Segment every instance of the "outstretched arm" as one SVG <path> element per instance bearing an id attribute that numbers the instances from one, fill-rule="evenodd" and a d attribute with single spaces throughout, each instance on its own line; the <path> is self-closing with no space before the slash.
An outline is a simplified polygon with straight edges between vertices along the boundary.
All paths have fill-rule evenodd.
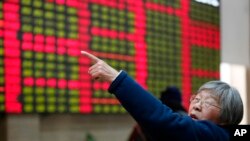
<path id="1" fill-rule="evenodd" d="M 120 73 L 103 61 L 95 56 L 87 52 L 83 51 L 81 53 L 90 59 L 93 63 L 93 64 L 89 69 L 89 73 L 92 77 L 93 79 L 97 80 L 101 80 L 105 81 L 112 82 L 109 88 L 109 92 L 114 94 L 124 107 L 138 122 L 141 121 L 147 120 L 147 122 L 153 124 L 151 125 L 156 125 L 155 122 L 156 121 L 162 118 L 159 117 L 165 116 L 172 113 L 172 110 L 165 106 L 155 97 L 143 88 L 130 77 L 124 71 Z"/>

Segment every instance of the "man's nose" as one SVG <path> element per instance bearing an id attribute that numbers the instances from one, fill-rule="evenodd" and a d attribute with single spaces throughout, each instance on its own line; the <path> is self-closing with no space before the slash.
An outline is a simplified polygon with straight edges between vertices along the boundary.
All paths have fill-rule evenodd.
<path id="1" fill-rule="evenodd" d="M 194 109 L 199 111 L 200 110 L 201 110 L 202 105 L 202 101 L 198 101 L 200 102 L 195 103 L 193 106 Z"/>

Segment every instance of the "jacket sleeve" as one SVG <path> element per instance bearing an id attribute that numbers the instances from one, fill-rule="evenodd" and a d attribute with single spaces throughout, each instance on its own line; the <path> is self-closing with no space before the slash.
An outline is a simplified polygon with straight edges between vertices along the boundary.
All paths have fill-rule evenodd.
<path id="1" fill-rule="evenodd" d="M 209 122 L 205 121 L 198 122 L 193 120 L 188 116 L 181 116 L 177 113 L 173 113 L 173 111 L 150 93 L 144 89 L 130 77 L 128 76 L 126 72 L 122 71 L 118 76 L 111 84 L 108 90 L 109 92 L 114 94 L 123 106 L 140 125 L 143 125 L 144 128 L 156 136 L 163 136 L 160 138 L 173 138 L 177 140 L 193 140 L 193 141 L 202 139 L 203 140 L 218 140 L 218 138 L 225 137 L 227 136 L 225 132 L 214 124 Z M 222 134 L 217 136 L 214 132 L 221 132 Z"/>

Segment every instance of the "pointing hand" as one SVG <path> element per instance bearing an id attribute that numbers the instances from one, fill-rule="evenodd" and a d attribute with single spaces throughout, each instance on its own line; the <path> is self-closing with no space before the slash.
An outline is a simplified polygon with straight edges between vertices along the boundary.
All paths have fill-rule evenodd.
<path id="1" fill-rule="evenodd" d="M 110 66 L 105 62 L 97 57 L 85 51 L 81 51 L 81 55 L 82 54 L 90 59 L 91 59 L 91 61 L 95 64 L 93 65 L 89 68 L 88 72 L 92 77 L 95 80 L 101 80 L 111 82 L 118 76 L 119 72 Z"/>

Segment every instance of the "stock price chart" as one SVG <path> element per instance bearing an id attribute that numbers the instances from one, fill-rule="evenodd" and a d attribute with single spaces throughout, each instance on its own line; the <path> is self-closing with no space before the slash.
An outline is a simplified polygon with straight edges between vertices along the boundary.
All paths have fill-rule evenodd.
<path id="1" fill-rule="evenodd" d="M 93 81 L 87 72 L 92 62 L 80 54 L 81 50 L 89 51 L 105 61 L 118 70 L 123 69 L 142 86 L 157 96 L 166 86 L 174 85 L 181 89 L 184 105 L 188 106 L 190 94 L 196 90 L 203 82 L 219 78 L 220 49 L 219 14 L 219 6 L 193 0 L 97 0 L 6 0 L 0 2 L 0 113 L 14 114 L 31 113 L 70 113 L 93 114 L 122 114 L 126 113 L 118 101 L 106 91 L 110 83 Z"/>

